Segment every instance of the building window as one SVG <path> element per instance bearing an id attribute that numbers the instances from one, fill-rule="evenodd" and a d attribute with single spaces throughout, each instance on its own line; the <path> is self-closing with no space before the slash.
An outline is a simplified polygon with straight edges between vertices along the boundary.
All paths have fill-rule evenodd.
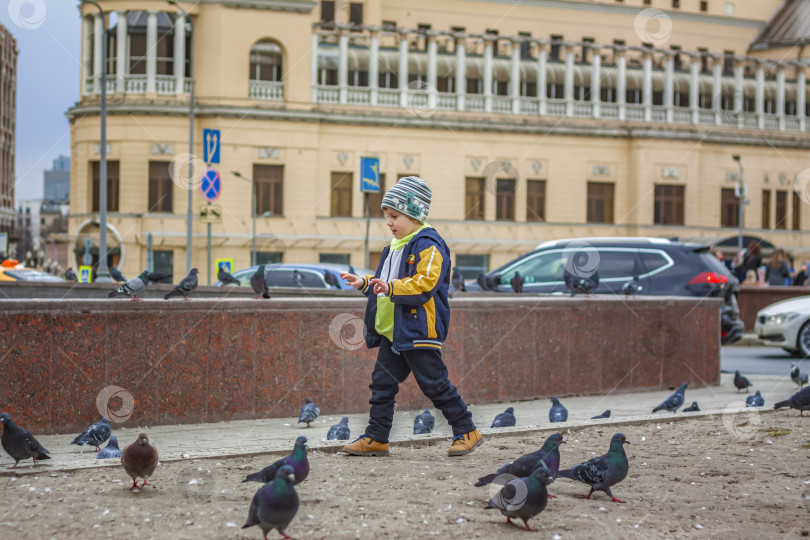
<path id="1" fill-rule="evenodd" d="M 726 50 L 723 56 L 723 75 L 733 75 L 734 69 L 734 51 L 730 51 Z"/>
<path id="2" fill-rule="evenodd" d="M 489 271 L 489 254 L 456 254 L 456 266 L 462 273 L 466 279 L 473 278 L 477 276 L 481 272 L 485 273 Z"/>
<path id="3" fill-rule="evenodd" d="M 350 254 L 346 253 L 319 253 L 319 262 L 325 264 L 339 264 L 350 265 Z"/>
<path id="4" fill-rule="evenodd" d="M 379 173 L 379 183 L 380 191 L 377 193 L 368 193 L 369 209 L 369 215 L 372 217 L 382 217 L 381 208 L 382 199 L 386 190 L 385 185 L 385 173 Z M 365 214 L 365 208 L 364 210 L 364 216 Z"/>
<path id="5" fill-rule="evenodd" d="M 487 29 L 484 33 L 492 39 L 493 55 L 495 57 L 499 56 L 499 40 L 498 42 L 499 31 L 495 29 Z"/>
<path id="6" fill-rule="evenodd" d="M 135 33 L 129 32 L 129 69 L 128 73 L 132 75 L 146 75 L 146 33 Z"/>
<path id="7" fill-rule="evenodd" d="M 498 179 L 496 182 L 496 220 L 515 221 L 515 193 L 516 181 L 513 179 Z"/>
<path id="8" fill-rule="evenodd" d="M 770 214 L 771 206 L 771 190 L 763 190 L 762 195 L 762 229 L 770 229 L 771 225 L 771 218 Z"/>
<path id="9" fill-rule="evenodd" d="M 283 194 L 283 165 L 253 165 L 253 176 L 256 192 L 256 211 L 257 215 L 261 215 L 267 212 L 274 216 L 283 216 L 283 210 L 282 200 Z"/>
<path id="10" fill-rule="evenodd" d="M 801 225 L 800 221 L 802 200 L 796 192 L 793 192 L 792 201 L 792 230 L 801 230 Z"/>
<path id="11" fill-rule="evenodd" d="M 527 196 L 526 207 L 527 205 L 526 221 L 530 222 L 545 221 L 545 207 L 546 181 L 542 180 L 527 180 Z"/>
<path id="12" fill-rule="evenodd" d="M 561 44 L 563 40 L 563 35 L 550 35 L 551 45 L 549 55 L 549 60 L 556 61 L 560 61 L 560 54 Z"/>
<path id="13" fill-rule="evenodd" d="M 721 188 L 721 210 L 720 223 L 721 227 L 737 227 L 739 223 L 739 205 L 739 200 L 735 194 L 733 188 Z"/>
<path id="14" fill-rule="evenodd" d="M 387 32 L 395 32 L 396 30 L 396 22 L 394 21 L 384 21 L 386 20 L 382 21 L 382 31 Z"/>
<path id="15" fill-rule="evenodd" d="M 519 32 L 518 34 L 519 36 L 527 39 L 526 41 L 520 41 L 520 59 L 531 59 L 531 43 L 527 40 L 531 37 L 531 33 L 527 32 Z"/>
<path id="16" fill-rule="evenodd" d="M 356 3 L 352 2 L 354 3 L 350 3 L 350 22 L 355 28 L 359 27 L 363 25 L 363 3 Z"/>
<path id="17" fill-rule="evenodd" d="M 169 250 L 153 250 L 153 272 L 166 274 L 169 276 L 160 281 L 160 283 L 166 283 L 170 284 L 174 282 L 172 277 L 173 271 L 173 251 Z"/>
<path id="18" fill-rule="evenodd" d="M 777 190 L 776 193 L 776 201 L 775 216 L 776 220 L 775 229 L 787 229 L 787 203 L 788 205 L 787 191 Z"/>
<path id="19" fill-rule="evenodd" d="M 708 1 L 706 0 L 701 0 L 700 3 L 700 11 L 703 12 L 707 12 L 708 10 Z"/>
<path id="20" fill-rule="evenodd" d="M 672 0 L 672 7 L 676 9 L 679 8 L 680 8 L 680 0 Z"/>
<path id="21" fill-rule="evenodd" d="M 170 162 L 161 162 L 149 161 L 148 212 L 167 212 L 171 213 L 173 210 L 172 200 L 173 188 L 173 183 L 169 174 Z"/>
<path id="22" fill-rule="evenodd" d="M 283 260 L 283 253 L 279 251 L 256 251 L 256 264 L 260 265 L 264 264 L 265 265 L 281 263 Z"/>
<path id="23" fill-rule="evenodd" d="M 119 161 L 107 161 L 107 212 L 117 212 L 119 209 Z M 92 161 L 92 212 L 100 212 L 99 194 L 100 172 L 100 161 Z"/>
<path id="24" fill-rule="evenodd" d="M 655 185 L 654 202 L 654 224 L 661 225 L 684 225 L 684 186 L 666 185 Z"/>
<path id="25" fill-rule="evenodd" d="M 484 220 L 484 178 L 470 177 L 465 178 L 465 215 L 464 219 L 471 220 Z"/>
<path id="26" fill-rule="evenodd" d="M 431 24 L 418 24 L 417 33 L 417 39 L 422 39 L 422 44 L 421 48 L 418 44 L 413 48 L 424 50 L 427 51 L 428 40 L 427 33 L 431 28 Z"/>
<path id="27" fill-rule="evenodd" d="M 704 48 L 698 48 L 697 50 L 700 56 L 700 60 L 701 70 L 702 73 L 709 73 L 709 53 L 708 49 Z"/>
<path id="28" fill-rule="evenodd" d="M 331 208 L 330 215 L 334 217 L 342 216 L 343 217 L 350 217 L 352 214 L 352 200 L 353 174 L 350 172 L 331 172 Z"/>
<path id="29" fill-rule="evenodd" d="M 321 16 L 320 20 L 322 25 L 327 28 L 333 27 L 335 22 L 335 1 L 331 0 L 323 0 L 321 3 Z"/>
<path id="30" fill-rule="evenodd" d="M 614 191 L 614 183 L 587 182 L 587 222 L 592 223 L 613 223 Z"/>
<path id="31" fill-rule="evenodd" d="M 273 81 L 277 82 L 282 81 L 282 52 L 280 48 L 276 43 L 267 40 L 263 40 L 254 44 L 251 48 L 249 57 L 250 63 L 250 80 L 263 81 Z"/>

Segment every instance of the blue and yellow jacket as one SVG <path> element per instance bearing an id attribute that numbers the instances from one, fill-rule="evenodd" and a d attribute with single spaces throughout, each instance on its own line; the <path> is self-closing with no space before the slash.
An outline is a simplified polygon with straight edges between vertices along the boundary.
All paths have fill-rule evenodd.
<path id="1" fill-rule="evenodd" d="M 404 248 L 398 274 L 401 278 L 389 281 L 389 296 L 394 305 L 393 349 L 397 351 L 426 348 L 440 349 L 447 335 L 450 318 L 448 295 L 450 279 L 450 263 L 449 248 L 435 229 L 426 228 L 416 234 Z M 361 291 L 369 297 L 365 317 L 367 347 L 372 348 L 380 345 L 382 337 L 376 330 L 375 324 L 377 307 L 377 299 L 369 286 L 370 277 L 366 276 Z M 386 246 L 382 253 L 379 265 L 373 277 L 379 278 L 384 263 L 390 251 L 390 246 Z"/>

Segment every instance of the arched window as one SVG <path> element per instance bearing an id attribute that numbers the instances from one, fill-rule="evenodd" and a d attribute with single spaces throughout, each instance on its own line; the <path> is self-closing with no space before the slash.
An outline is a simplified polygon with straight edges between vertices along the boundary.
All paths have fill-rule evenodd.
<path id="1" fill-rule="evenodd" d="M 280 47 L 274 42 L 267 40 L 261 40 L 252 46 L 250 52 L 250 80 L 255 81 L 263 81 L 282 82 L 282 52 Z"/>

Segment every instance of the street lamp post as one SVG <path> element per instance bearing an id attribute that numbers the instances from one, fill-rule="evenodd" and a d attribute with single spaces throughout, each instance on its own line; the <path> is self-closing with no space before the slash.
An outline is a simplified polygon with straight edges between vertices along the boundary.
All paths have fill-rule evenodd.
<path id="1" fill-rule="evenodd" d="M 738 163 L 740 172 L 737 180 L 735 183 L 735 194 L 738 199 L 738 254 L 743 249 L 743 223 L 745 200 L 747 193 L 747 188 L 743 181 L 743 168 L 740 155 L 732 155 L 732 159 Z"/>
<path id="2" fill-rule="evenodd" d="M 100 135 L 99 190 L 99 259 L 95 282 L 111 282 L 107 261 L 107 176 L 106 135 L 106 103 L 107 25 L 103 8 L 94 0 L 81 0 L 81 4 L 91 4 L 99 10 L 102 22 L 103 32 L 101 51 L 101 67 L 100 110 Z"/>
<path id="3" fill-rule="evenodd" d="M 194 121 L 195 113 L 194 106 L 195 102 L 194 93 L 194 62 L 193 47 L 194 37 L 193 30 L 190 34 L 189 51 L 189 71 L 190 87 L 189 110 L 189 163 L 187 223 L 187 231 L 186 238 L 187 242 L 186 251 L 186 272 L 189 273 L 192 267 L 192 239 L 193 211 L 192 207 L 193 203 L 193 191 L 192 187 L 194 183 L 193 173 L 194 173 L 193 161 L 194 149 Z M 184 19 L 188 18 L 190 26 L 191 24 L 191 18 L 188 13 L 178 4 L 176 0 L 167 0 L 169 4 L 175 6 L 182 12 Z"/>
<path id="4" fill-rule="evenodd" d="M 232 171 L 232 174 L 237 177 L 251 183 L 252 187 L 252 198 L 251 202 L 252 212 L 252 266 L 256 266 L 256 222 L 257 218 L 256 197 L 256 189 L 255 182 L 251 179 L 244 176 L 239 171 Z"/>

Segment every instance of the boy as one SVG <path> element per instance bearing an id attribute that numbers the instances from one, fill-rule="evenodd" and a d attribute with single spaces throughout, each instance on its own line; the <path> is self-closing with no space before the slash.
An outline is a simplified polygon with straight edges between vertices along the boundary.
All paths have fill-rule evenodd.
<path id="1" fill-rule="evenodd" d="M 421 390 L 443 414 L 454 431 L 453 443 L 447 455 L 458 456 L 472 452 L 483 439 L 473 423 L 471 414 L 454 386 L 448 381 L 448 372 L 441 356 L 441 345 L 446 337 L 449 324 L 448 294 L 450 267 L 449 250 L 440 235 L 426 223 L 432 192 L 423 180 L 415 176 L 403 177 L 383 197 L 381 206 L 394 239 L 383 251 L 380 264 L 374 276 L 362 277 L 349 273 L 341 273 L 341 277 L 368 296 L 365 324 L 367 331 L 366 340 L 368 348 L 379 347 L 378 357 L 372 374 L 369 423 L 364 435 L 342 449 L 351 455 L 376 456 L 389 454 L 388 438 L 393 422 L 395 398 L 399 386 L 412 371 Z"/>

